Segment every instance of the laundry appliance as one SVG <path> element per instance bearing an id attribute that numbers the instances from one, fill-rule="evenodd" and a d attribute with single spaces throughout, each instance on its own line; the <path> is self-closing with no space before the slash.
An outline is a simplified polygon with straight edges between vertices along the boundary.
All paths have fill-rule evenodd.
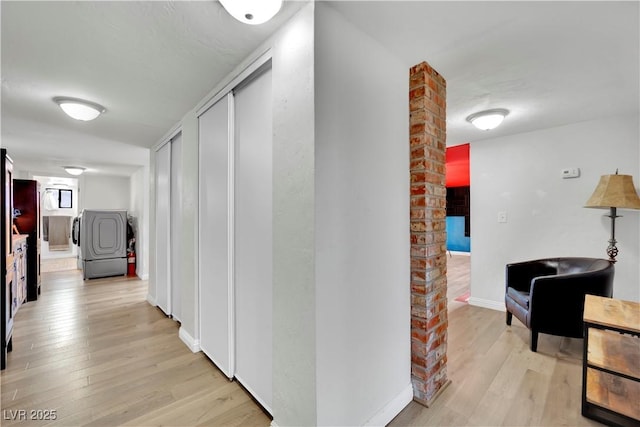
<path id="1" fill-rule="evenodd" d="M 123 275 L 127 275 L 127 212 L 123 210 L 84 210 L 74 223 L 74 240 L 79 247 L 79 257 L 84 279 Z"/>

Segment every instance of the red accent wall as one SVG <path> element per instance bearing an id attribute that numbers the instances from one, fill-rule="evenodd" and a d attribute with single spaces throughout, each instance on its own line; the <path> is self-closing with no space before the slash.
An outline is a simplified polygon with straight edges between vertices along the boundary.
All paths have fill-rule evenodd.
<path id="1" fill-rule="evenodd" d="M 455 187 L 470 186 L 469 149 L 469 143 L 446 148 L 446 187 Z"/>

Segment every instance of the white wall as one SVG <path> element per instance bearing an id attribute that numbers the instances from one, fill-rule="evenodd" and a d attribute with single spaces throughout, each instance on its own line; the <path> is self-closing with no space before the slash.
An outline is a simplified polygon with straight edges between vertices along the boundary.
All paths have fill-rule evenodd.
<path id="1" fill-rule="evenodd" d="M 128 213 L 135 218 L 134 225 L 136 236 L 136 274 L 144 280 L 148 279 L 149 271 L 149 199 L 148 195 L 149 189 L 149 167 L 145 166 L 138 169 L 130 178 L 130 197 Z"/>
<path id="2" fill-rule="evenodd" d="M 127 210 L 130 205 L 130 177 L 95 175 L 81 175 L 79 182 L 80 199 L 79 204 L 80 209 L 120 209 Z"/>
<path id="3" fill-rule="evenodd" d="M 316 375 L 316 296 L 314 239 L 316 235 L 314 227 L 314 45 L 314 3 L 303 9 L 278 32 L 272 42 L 273 54 L 272 70 L 273 82 L 273 322 L 273 407 L 274 423 L 281 426 L 296 425 L 317 425 Z"/>
<path id="4" fill-rule="evenodd" d="M 618 172 L 633 175 L 636 186 L 640 185 L 639 143 L 640 139 L 638 115 L 584 122 L 507 137 L 471 142 L 471 225 L 472 241 L 471 264 L 471 303 L 504 310 L 504 271 L 506 263 L 544 257 L 567 256 L 608 257 L 605 252 L 610 234 L 610 219 L 604 216 L 608 210 L 582 208 L 595 188 L 601 175 Z M 637 265 L 640 255 L 640 211 L 620 210 L 616 225 L 616 234 L 620 253 L 617 258 L 614 286 L 614 298 L 640 301 L 640 272 Z M 574 179 L 561 179 L 560 170 L 568 167 L 580 167 L 581 177 Z M 498 211 L 507 211 L 508 223 L 497 223 Z"/>
<path id="5" fill-rule="evenodd" d="M 368 422 L 386 425 L 398 412 L 381 413 L 388 404 L 404 407 L 412 399 L 410 373 L 410 245 L 409 202 L 408 67 L 372 39 L 351 25 L 335 10 L 321 3 L 316 5 L 316 45 L 315 68 L 316 112 L 316 281 L 318 416 L 318 425 L 362 425 Z"/>

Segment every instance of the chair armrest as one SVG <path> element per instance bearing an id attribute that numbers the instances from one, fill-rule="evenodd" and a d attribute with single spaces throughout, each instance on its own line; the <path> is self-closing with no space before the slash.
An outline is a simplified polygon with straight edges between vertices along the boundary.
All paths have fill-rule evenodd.
<path id="1" fill-rule="evenodd" d="M 506 269 L 506 288 L 510 287 L 522 292 L 530 292 L 531 285 L 533 279 L 542 276 L 555 275 L 557 271 L 556 267 L 546 260 L 533 260 L 535 261 L 530 261 L 507 264 Z"/>
<path id="2" fill-rule="evenodd" d="M 611 297 L 613 288 L 613 268 L 604 270 L 570 274 L 546 276 L 538 277 L 532 280 L 530 292 L 530 303 L 529 310 L 533 320 L 541 312 L 576 312 L 581 319 L 584 306 L 584 294 L 591 294 L 606 297 Z"/>

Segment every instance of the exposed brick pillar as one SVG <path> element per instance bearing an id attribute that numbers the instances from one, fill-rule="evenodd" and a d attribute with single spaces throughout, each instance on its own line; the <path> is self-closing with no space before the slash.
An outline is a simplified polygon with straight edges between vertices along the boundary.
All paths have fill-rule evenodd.
<path id="1" fill-rule="evenodd" d="M 415 400 L 428 406 L 450 382 L 447 377 L 446 366 L 447 328 L 446 233 L 445 229 L 446 219 L 445 156 L 446 144 L 446 83 L 443 77 L 425 62 L 410 68 L 410 162 L 411 192 L 410 196 L 411 256 L 411 279 L 412 379 Z"/>

